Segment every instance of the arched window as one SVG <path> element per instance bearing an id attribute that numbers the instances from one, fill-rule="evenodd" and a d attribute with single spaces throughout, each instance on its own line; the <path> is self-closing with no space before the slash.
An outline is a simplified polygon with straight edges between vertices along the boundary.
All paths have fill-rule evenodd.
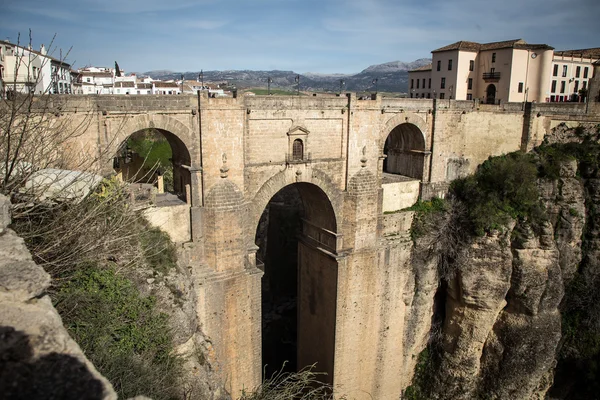
<path id="1" fill-rule="evenodd" d="M 303 153 L 304 147 L 303 143 L 301 139 L 295 139 L 293 143 L 292 154 L 293 161 L 294 160 L 303 160 Z"/>

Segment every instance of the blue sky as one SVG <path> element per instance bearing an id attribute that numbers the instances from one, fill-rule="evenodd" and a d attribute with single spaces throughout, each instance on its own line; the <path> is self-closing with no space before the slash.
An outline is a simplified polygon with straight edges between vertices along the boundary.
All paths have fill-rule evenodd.
<path id="1" fill-rule="evenodd" d="M 430 56 L 431 50 L 459 40 L 485 42 L 522 38 L 530 43 L 546 43 L 559 50 L 600 46 L 600 0 L 410 0 L 406 1 L 378 0 L 79 0 L 0 0 L 0 39 L 16 42 L 19 31 L 23 42 L 31 28 L 35 47 L 49 42 L 56 33 L 55 46 L 64 50 L 73 47 L 68 59 L 77 67 L 88 65 L 113 67 L 115 59 L 123 70 L 140 72 L 158 69 L 182 71 L 244 69 L 263 70 L 293 70 L 297 72 L 344 73 L 358 72 L 370 65 L 398 60 L 409 61 Z"/>

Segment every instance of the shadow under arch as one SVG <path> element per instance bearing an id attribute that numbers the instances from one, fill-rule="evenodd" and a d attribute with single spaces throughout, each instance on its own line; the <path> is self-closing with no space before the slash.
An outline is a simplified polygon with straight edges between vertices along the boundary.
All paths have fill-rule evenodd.
<path id="1" fill-rule="evenodd" d="M 287 361 L 286 369 L 291 372 L 316 363 L 316 370 L 328 373 L 321 378 L 328 383 L 333 383 L 333 365 L 334 361 L 338 263 L 335 255 L 338 226 L 333 206 L 325 192 L 314 183 L 296 182 L 284 186 L 269 199 L 256 226 L 255 242 L 258 247 L 256 265 L 264 271 L 261 288 L 262 302 L 262 366 L 266 377 L 282 368 L 283 363 Z"/>
<path id="2" fill-rule="evenodd" d="M 425 139 L 424 135 L 420 128 L 414 124 L 409 122 L 404 122 L 393 128 L 385 140 L 383 149 L 383 153 L 386 157 L 383 163 L 383 172 L 401 175 L 416 179 L 423 180 L 426 160 L 427 155 Z"/>

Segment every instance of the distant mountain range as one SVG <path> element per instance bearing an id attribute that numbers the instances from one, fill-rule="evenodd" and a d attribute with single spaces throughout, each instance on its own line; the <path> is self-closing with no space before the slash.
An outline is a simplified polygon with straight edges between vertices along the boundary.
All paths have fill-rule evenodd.
<path id="1" fill-rule="evenodd" d="M 406 93 L 408 89 L 408 71 L 431 63 L 431 59 L 424 58 L 409 62 L 395 61 L 371 66 L 356 74 L 327 74 L 311 73 L 299 74 L 293 71 L 282 71 L 278 70 L 268 71 L 235 70 L 221 71 L 203 71 L 204 81 L 209 82 L 218 82 L 227 81 L 229 85 L 239 88 L 266 87 L 268 77 L 272 79 L 271 88 L 295 90 L 296 86 L 295 77 L 300 74 L 300 90 L 313 91 L 330 91 L 335 92 L 340 90 L 340 80 L 344 81 L 344 91 L 365 92 L 376 90 L 373 80 L 377 79 L 377 90 L 387 92 L 399 92 Z M 197 79 L 200 72 L 178 72 L 166 70 L 156 70 L 138 74 L 162 80 L 180 79 L 182 74 L 187 79 L 192 80 Z"/>

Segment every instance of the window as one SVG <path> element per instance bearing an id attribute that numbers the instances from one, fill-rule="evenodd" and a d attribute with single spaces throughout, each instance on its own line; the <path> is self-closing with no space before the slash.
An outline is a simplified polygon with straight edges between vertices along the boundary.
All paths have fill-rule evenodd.
<path id="1" fill-rule="evenodd" d="M 425 89 L 425 78 L 423 78 L 422 81 L 422 88 Z"/>
<path id="2" fill-rule="evenodd" d="M 411 79 L 411 89 L 415 88 L 414 87 L 414 79 Z"/>
<path id="3" fill-rule="evenodd" d="M 494 53 L 496 52 L 492 53 L 492 63 L 495 63 L 496 61 L 496 53 Z"/>
<path id="4" fill-rule="evenodd" d="M 437 71 L 440 71 L 441 69 L 441 60 L 438 60 L 437 63 Z"/>
<path id="5" fill-rule="evenodd" d="M 566 77 L 567 75 L 567 65 L 563 65 L 562 73 L 562 77 Z"/>
<path id="6" fill-rule="evenodd" d="M 469 93 L 468 95 L 467 93 L 466 100 L 472 100 L 472 94 Z"/>
<path id="7" fill-rule="evenodd" d="M 429 78 L 428 81 L 428 88 L 431 89 L 431 78 Z"/>
<path id="8" fill-rule="evenodd" d="M 523 84 L 524 86 L 523 82 L 519 82 L 518 85 L 518 93 L 523 93 Z"/>
<path id="9" fill-rule="evenodd" d="M 576 78 L 579 78 L 580 77 L 581 67 L 582 66 L 577 66 L 576 69 L 576 75 L 575 73 Z"/>
<path id="10" fill-rule="evenodd" d="M 445 87 L 445 81 L 446 83 L 445 77 L 442 77 L 441 79 L 441 83 L 440 88 L 444 89 Z"/>
<path id="11" fill-rule="evenodd" d="M 582 90 L 586 90 L 587 86 L 587 81 L 583 81 L 582 84 Z"/>
<path id="12" fill-rule="evenodd" d="M 579 89 L 579 81 L 575 81 L 574 86 L 574 93 L 577 93 Z"/>
<path id="13" fill-rule="evenodd" d="M 419 89 L 420 87 L 420 81 L 418 78 L 416 81 L 417 85 L 416 88 Z"/>
<path id="14" fill-rule="evenodd" d="M 86 78 L 86 80 L 88 83 L 91 82 L 91 78 Z"/>
<path id="15" fill-rule="evenodd" d="M 426 97 L 429 99 L 430 97 L 430 92 L 429 94 L 428 92 Z"/>
<path id="16" fill-rule="evenodd" d="M 588 78 L 588 67 L 585 67 L 584 69 L 583 78 Z"/>
<path id="17" fill-rule="evenodd" d="M 410 98 L 413 98 L 413 95 L 415 94 L 411 93 L 410 94 Z"/>
<path id="18" fill-rule="evenodd" d="M 452 59 L 449 59 L 448 62 L 448 70 L 451 71 L 452 69 Z"/>
<path id="19" fill-rule="evenodd" d="M 301 139 L 295 139 L 293 143 L 292 152 L 292 156 L 293 160 L 303 160 L 303 143 Z"/>
<path id="20" fill-rule="evenodd" d="M 470 60 L 469 63 L 469 71 L 474 71 L 474 60 Z"/>
<path id="21" fill-rule="evenodd" d="M 565 81 L 561 81 L 560 89 L 560 93 L 565 93 Z"/>
<path id="22" fill-rule="evenodd" d="M 440 93 L 439 98 L 441 99 L 445 99 L 445 94 L 444 93 Z"/>
<path id="23" fill-rule="evenodd" d="M 4 66 L 0 65 L 0 78 L 4 78 Z"/>
<path id="24" fill-rule="evenodd" d="M 551 92 L 554 93 L 556 92 L 557 81 L 555 80 L 553 80 L 551 86 Z"/>
<path id="25" fill-rule="evenodd" d="M 425 93 L 422 93 L 421 96 L 421 98 L 425 98 Z"/>
<path id="26" fill-rule="evenodd" d="M 495 68 L 490 68 L 490 73 L 493 74 L 495 73 Z"/>
<path id="27" fill-rule="evenodd" d="M 37 79 L 38 75 L 38 69 L 37 67 L 33 67 L 33 78 L 36 79 Z"/>
<path id="28" fill-rule="evenodd" d="M 473 80 L 472 78 L 468 78 L 468 90 L 472 90 L 473 84 Z"/>
<path id="29" fill-rule="evenodd" d="M 558 76 L 558 65 L 556 64 L 554 64 L 553 69 L 553 76 Z"/>

